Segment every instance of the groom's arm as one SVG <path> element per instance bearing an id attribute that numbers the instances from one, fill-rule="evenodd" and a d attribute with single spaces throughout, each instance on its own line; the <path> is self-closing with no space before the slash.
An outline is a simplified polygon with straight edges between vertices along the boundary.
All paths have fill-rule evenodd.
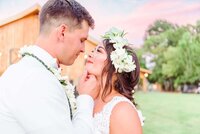
<path id="1" fill-rule="evenodd" d="M 95 99 L 98 93 L 97 82 L 97 80 L 95 76 L 93 75 L 89 75 L 86 69 L 83 73 L 83 74 L 80 79 L 79 84 L 77 89 L 80 95 L 78 96 L 77 101 L 77 110 L 74 116 L 73 121 L 73 125 L 77 127 L 75 128 L 80 128 L 80 129 L 86 127 L 86 123 L 88 127 L 89 125 L 91 129 L 92 127 L 93 129 L 93 123 L 90 122 L 93 122 L 93 116 L 92 118 L 93 112 L 94 103 L 93 99 Z M 88 133 L 87 131 L 82 130 L 81 133 L 83 134 Z M 93 130 L 90 132 L 93 133 L 94 133 Z M 81 119 L 81 123 L 80 121 Z"/>
<path id="2" fill-rule="evenodd" d="M 60 84 L 55 77 L 50 75 L 50 72 L 48 72 L 44 75 L 45 72 L 36 72 L 38 71 L 32 73 L 29 77 L 24 80 L 24 84 L 22 84 L 20 90 L 13 95 L 12 98 L 13 104 L 15 104 L 12 108 L 17 121 L 20 125 L 25 130 L 27 134 L 92 134 L 93 124 L 92 120 L 93 100 L 92 98 L 86 95 L 80 96 L 78 99 L 78 111 L 74 119 L 74 123 L 72 123 L 70 116 L 70 112 L 68 103 L 65 95 L 64 90 Z"/>
<path id="3" fill-rule="evenodd" d="M 94 102 L 91 96 L 87 95 L 81 95 L 77 97 L 77 109 L 75 115 L 74 113 L 73 121 L 73 125 L 76 129 L 77 133 L 85 134 L 90 133 L 93 134 L 93 116 L 92 118 L 93 112 Z M 87 128 L 87 127 L 91 127 L 90 131 L 89 133 Z M 82 129 L 85 128 L 87 129 Z"/>

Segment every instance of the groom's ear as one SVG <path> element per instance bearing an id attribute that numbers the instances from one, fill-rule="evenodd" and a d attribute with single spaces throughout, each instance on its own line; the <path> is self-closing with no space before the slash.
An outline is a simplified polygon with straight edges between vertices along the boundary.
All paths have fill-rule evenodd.
<path id="1" fill-rule="evenodd" d="M 62 41 L 64 40 L 65 34 L 68 29 L 67 25 L 63 24 L 61 24 L 57 29 L 57 35 L 59 40 Z"/>

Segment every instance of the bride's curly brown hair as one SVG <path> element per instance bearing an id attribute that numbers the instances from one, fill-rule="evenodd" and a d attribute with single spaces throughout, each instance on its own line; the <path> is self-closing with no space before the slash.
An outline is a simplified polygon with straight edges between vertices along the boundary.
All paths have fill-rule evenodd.
<path id="1" fill-rule="evenodd" d="M 124 46 L 124 47 L 132 57 L 132 59 L 135 63 L 136 67 L 135 70 L 132 71 L 127 73 L 127 72 L 118 73 L 115 68 L 110 58 L 111 52 L 115 50 L 114 46 L 113 48 L 113 43 L 109 42 L 109 39 L 104 39 L 103 42 L 103 44 L 107 53 L 107 62 L 103 69 L 102 74 L 102 76 L 106 76 L 106 80 L 104 84 L 105 84 L 103 88 L 102 96 L 101 96 L 104 101 L 105 97 L 111 93 L 113 87 L 118 92 L 123 95 L 131 101 L 132 101 L 134 105 L 136 105 L 135 101 L 133 97 L 133 91 L 139 80 L 140 68 L 139 62 L 136 54 L 131 47 L 127 46 Z M 113 81 L 113 75 L 116 75 L 114 82 Z M 103 79 L 102 78 L 101 83 L 103 83 Z"/>

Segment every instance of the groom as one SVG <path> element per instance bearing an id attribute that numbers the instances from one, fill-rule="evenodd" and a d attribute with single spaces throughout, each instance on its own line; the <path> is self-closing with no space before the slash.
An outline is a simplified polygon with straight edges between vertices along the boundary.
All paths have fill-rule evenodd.
<path id="1" fill-rule="evenodd" d="M 95 93 L 95 88 L 97 82 L 95 76 L 89 75 L 85 72 L 80 81 L 78 88 L 79 95 L 77 99 L 77 111 L 72 119 L 70 118 L 71 110 L 69 103 L 70 97 L 66 97 L 63 87 L 57 78 L 55 72 L 58 72 L 59 64 L 69 65 L 73 64 L 75 60 L 81 52 L 84 52 L 85 40 L 87 40 L 89 29 L 94 27 L 94 21 L 86 9 L 77 2 L 73 0 L 48 0 L 46 4 L 42 8 L 40 14 L 40 33 L 35 46 L 30 47 L 25 50 L 25 56 L 16 64 L 9 67 L 5 72 L 0 79 L 0 134 L 92 134 L 92 117 Z"/>

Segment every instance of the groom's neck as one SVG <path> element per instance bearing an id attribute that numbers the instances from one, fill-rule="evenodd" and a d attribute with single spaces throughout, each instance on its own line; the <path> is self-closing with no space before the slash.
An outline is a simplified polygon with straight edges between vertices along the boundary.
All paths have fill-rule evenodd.
<path id="1" fill-rule="evenodd" d="M 56 47 L 56 42 L 54 41 L 55 39 L 51 37 L 53 35 L 46 35 L 40 34 L 35 43 L 36 45 L 44 50 L 49 53 L 52 57 L 57 59 L 56 50 L 55 45 Z M 60 66 L 59 63 L 58 59 L 57 61 L 58 67 Z"/>

